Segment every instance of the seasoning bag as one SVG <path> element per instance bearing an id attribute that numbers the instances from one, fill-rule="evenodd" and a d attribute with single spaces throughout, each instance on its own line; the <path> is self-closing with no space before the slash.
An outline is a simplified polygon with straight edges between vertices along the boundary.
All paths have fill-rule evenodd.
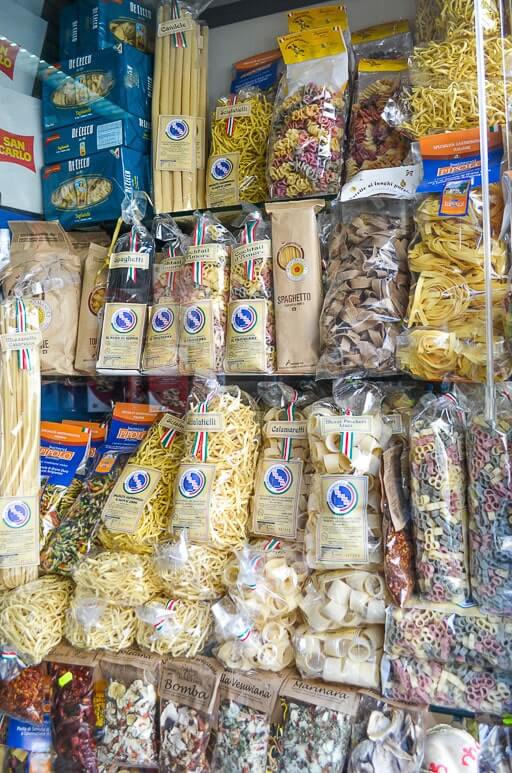
<path id="1" fill-rule="evenodd" d="M 80 372 L 95 375 L 96 371 L 98 340 L 101 328 L 100 317 L 104 308 L 107 273 L 106 261 L 108 253 L 108 249 L 92 242 L 89 247 L 83 270 L 80 308 L 75 359 L 75 369 Z"/>
<path id="2" fill-rule="evenodd" d="M 137 627 L 136 638 L 138 646 L 161 655 L 170 655 L 174 657 L 194 657 L 204 651 L 212 631 L 213 621 L 211 613 L 211 604 L 207 602 L 182 599 L 171 599 L 161 595 L 155 597 L 148 603 L 137 608 Z"/>
<path id="3" fill-rule="evenodd" d="M 186 532 L 181 532 L 178 538 L 171 542 L 163 543 L 155 547 L 154 556 L 154 569 L 164 590 L 175 598 L 211 601 L 218 599 L 226 592 L 225 573 L 227 565 L 231 558 L 231 551 L 211 547 L 207 544 L 194 544 L 187 539 Z"/>
<path id="4" fill-rule="evenodd" d="M 100 669 L 107 684 L 106 689 L 105 721 L 103 737 L 100 746 L 100 755 L 110 763 L 141 768 L 158 767 L 157 726 L 157 690 L 159 679 L 159 662 L 156 658 L 133 651 L 116 657 L 105 655 L 100 658 Z"/>
<path id="5" fill-rule="evenodd" d="M 125 604 L 116 604 L 92 595 L 87 595 L 77 588 L 65 622 L 65 636 L 71 645 L 80 649 L 96 651 L 100 649 L 113 652 L 118 652 L 128 649 L 135 644 L 137 620 L 134 608 Z"/>
<path id="6" fill-rule="evenodd" d="M 159 590 L 158 579 L 154 573 L 152 563 L 149 557 L 123 552 L 102 551 L 96 553 L 92 552 L 78 563 L 73 572 L 73 578 L 79 595 L 99 598 L 115 604 L 136 605 L 145 603 Z"/>
<path id="7" fill-rule="evenodd" d="M 124 199 L 122 214 L 123 220 L 130 225 L 130 230 L 119 237 L 110 256 L 106 290 L 105 303 L 97 366 L 98 372 L 111 373 L 138 374 L 141 368 L 141 360 L 148 306 L 151 301 L 153 266 L 155 251 L 155 241 L 142 223 L 145 214 L 146 202 L 141 193 Z"/>
<path id="8" fill-rule="evenodd" d="M 321 255 L 315 214 L 324 206 L 319 199 L 300 202 L 267 203 L 266 210 L 271 216 L 274 283 L 277 356 L 277 368 L 280 373 L 314 374 L 320 352 L 318 321 L 323 301 Z"/>
<path id="9" fill-rule="evenodd" d="M 307 502 L 313 469 L 311 464 L 304 409 L 312 399 L 311 393 L 299 392 L 282 382 L 271 384 L 263 382 L 258 385 L 258 394 L 265 411 L 263 415 L 262 438 L 262 447 L 256 471 L 254 493 L 251 503 L 252 521 L 252 532 L 256 535 L 303 541 L 307 514 Z"/>
<path id="10" fill-rule="evenodd" d="M 163 662 L 159 688 L 160 710 L 160 749 L 159 762 L 161 770 L 171 770 L 176 773 L 205 772 L 211 769 L 206 755 L 212 731 L 215 727 L 215 721 L 218 708 L 218 692 L 222 670 L 214 659 L 198 657 L 194 659 L 177 659 Z"/>
<path id="11" fill-rule="evenodd" d="M 246 209 L 242 221 L 237 226 L 237 246 L 233 248 L 230 275 L 230 301 L 228 309 L 227 346 L 225 365 L 226 373 L 272 373 L 275 369 L 275 329 L 273 295 L 272 250 L 270 235 L 270 226 L 257 208 Z"/>
<path id="12" fill-rule="evenodd" d="M 22 298 L 36 306 L 39 312 L 40 329 L 43 339 L 41 350 L 41 372 L 46 375 L 73 375 L 80 300 L 81 265 L 79 257 L 73 252 L 68 238 L 62 227 L 57 222 L 13 221 L 8 223 L 12 233 L 9 263 L 0 277 L 6 297 Z"/>
<path id="13" fill-rule="evenodd" d="M 222 373 L 224 366 L 226 335 L 226 317 L 229 292 L 229 274 L 231 251 L 234 241 L 232 234 L 209 212 L 195 214 L 192 241 L 192 245 L 188 248 L 182 271 L 182 302 L 179 341 L 179 373 L 183 375 L 198 373 Z"/>
<path id="14" fill-rule="evenodd" d="M 267 751 L 271 735 L 271 726 L 276 710 L 282 677 L 277 674 L 266 673 L 250 676 L 230 671 L 224 671 L 221 677 L 219 693 L 220 703 L 217 730 L 211 765 L 212 773 L 237 773 L 242 770 L 250 770 L 254 773 L 266 773 Z"/>
<path id="15" fill-rule="evenodd" d="M 289 676 L 281 686 L 280 693 L 285 718 L 282 738 L 280 740 L 281 751 L 278 770 L 284 773 L 302 770 L 327 770 L 331 773 L 342 773 L 350 749 L 351 731 L 352 723 L 356 714 L 359 699 L 357 693 L 331 685 L 327 686 L 320 683 Z"/>
<path id="16" fill-rule="evenodd" d="M 278 37 L 278 42 L 286 67 L 285 72 L 281 80 L 274 107 L 267 160 L 267 174 L 270 197 L 275 199 L 296 198 L 321 194 L 337 194 L 340 186 L 343 164 L 343 145 L 348 106 L 349 58 L 340 27 L 323 27 Z"/>
<path id="17" fill-rule="evenodd" d="M 51 531 L 58 526 L 66 515 L 77 496 L 77 482 L 84 475 L 89 456 L 91 433 L 87 428 L 50 422 L 41 422 L 40 464 L 42 492 L 40 502 L 40 530 L 41 534 L 40 545 L 42 547 Z"/>
<path id="18" fill-rule="evenodd" d="M 373 59 L 395 59 L 406 58 L 411 54 L 413 47 L 413 36 L 408 20 L 400 20 L 368 27 L 352 33 L 352 43 L 357 61 L 362 58 Z"/>
<path id="19" fill-rule="evenodd" d="M 47 667 L 45 663 L 28 667 L 19 675 L 9 681 L 0 681 L 0 712 L 14 718 L 36 724 L 42 724 L 46 715 L 51 711 L 52 697 L 52 680 L 47 671 Z"/>
<path id="20" fill-rule="evenodd" d="M 203 391 L 196 389 L 192 392 L 189 403 L 190 409 L 185 418 L 184 453 L 176 480 L 174 505 L 171 517 L 171 529 L 176 534 L 185 532 L 190 543 L 207 543 L 212 547 L 225 550 L 240 547 L 245 543 L 249 524 L 249 505 L 259 444 L 259 424 L 253 399 L 237 387 L 221 387 L 215 382 L 206 382 Z"/>
<path id="21" fill-rule="evenodd" d="M 305 543 L 308 566 L 317 569 L 343 569 L 348 567 L 367 568 L 372 571 L 381 566 L 383 557 L 380 481 L 381 454 L 387 447 L 393 431 L 382 413 L 382 391 L 374 385 L 364 382 L 347 383 L 339 380 L 333 383 L 333 400 L 319 401 L 308 408 L 308 435 L 312 462 L 315 468 L 308 505 L 308 520 L 306 528 Z"/>
<path id="22" fill-rule="evenodd" d="M 380 574 L 356 569 L 333 571 L 314 575 L 304 586 L 299 603 L 300 608 L 309 626 L 314 630 L 320 632 L 365 624 L 383 624 L 385 620 L 386 596 L 384 579 Z"/>

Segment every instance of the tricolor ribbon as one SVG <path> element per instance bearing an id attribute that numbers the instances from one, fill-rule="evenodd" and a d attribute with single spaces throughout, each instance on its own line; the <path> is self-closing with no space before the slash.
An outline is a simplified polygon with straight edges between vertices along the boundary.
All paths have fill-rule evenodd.
<path id="1" fill-rule="evenodd" d="M 283 438 L 281 452 L 281 456 L 283 460 L 288 461 L 291 459 L 293 443 L 293 438 L 289 436 Z M 287 421 L 291 422 L 295 421 L 296 404 L 298 400 L 298 391 L 293 390 L 291 401 L 286 410 Z"/>
<path id="2" fill-rule="evenodd" d="M 205 229 L 202 216 L 199 216 L 194 226 L 193 239 L 194 246 L 199 246 L 205 244 L 206 233 L 206 229 Z M 193 280 L 196 285 L 203 285 L 203 261 L 197 260 L 193 262 Z"/>
<path id="3" fill-rule="evenodd" d="M 242 240 L 244 244 L 249 244 L 254 243 L 256 230 L 259 221 L 251 219 L 246 222 L 242 232 Z M 256 276 L 255 268 L 256 266 L 256 262 L 253 258 L 245 262 L 245 275 L 247 280 L 254 281 Z"/>
<path id="4" fill-rule="evenodd" d="M 169 617 L 165 616 L 158 619 L 153 625 L 156 631 L 161 631 L 167 622 Z M 176 600 L 169 600 L 165 606 L 165 609 L 170 612 L 173 611 L 176 604 Z"/>
<path id="5" fill-rule="evenodd" d="M 161 446 L 165 449 L 170 448 L 177 436 L 178 430 L 170 428 L 166 430 L 163 434 L 160 439 Z"/>
<path id="6" fill-rule="evenodd" d="M 166 274 L 166 288 L 172 292 L 174 292 L 176 289 L 177 272 L 173 270 L 169 270 Z M 167 248 L 169 258 L 176 258 L 177 246 L 179 245 L 173 244 L 169 244 Z"/>
<path id="7" fill-rule="evenodd" d="M 134 225 L 131 230 L 130 239 L 130 252 L 137 252 L 139 245 L 139 238 L 138 233 Z M 128 280 L 135 282 L 137 281 L 137 268 L 134 266 L 130 266 L 128 269 Z"/>
<path id="8" fill-rule="evenodd" d="M 171 36 L 173 41 L 176 48 L 187 48 L 187 40 L 185 34 L 182 32 L 177 32 Z M 172 20 L 181 18 L 181 14 L 178 0 L 172 0 L 171 7 L 171 16 Z"/>
<path id="9" fill-rule="evenodd" d="M 341 453 L 347 457 L 348 459 L 352 460 L 354 447 L 354 431 L 341 431 L 340 434 L 339 449 Z M 344 415 L 351 415 L 350 409 L 347 409 Z"/>
<path id="10" fill-rule="evenodd" d="M 24 301 L 20 298 L 16 298 L 15 303 L 15 324 L 17 333 L 23 333 L 27 332 L 28 325 L 27 320 L 27 311 Z M 31 353 L 29 348 L 23 348 L 18 350 L 18 366 L 20 370 L 32 370 L 32 360 Z"/>
<path id="11" fill-rule="evenodd" d="M 206 462 L 208 455 L 208 432 L 205 430 L 201 430 L 197 432 L 196 431 L 193 443 L 192 453 L 199 461 Z M 205 401 L 199 404 L 196 410 L 197 413 L 202 414 L 206 414 L 208 411 L 208 404 L 211 396 L 208 396 Z"/>
<path id="12" fill-rule="evenodd" d="M 235 120 L 234 116 L 229 116 L 226 122 L 226 132 L 227 136 L 231 137 L 233 135 L 235 126 Z M 234 94 L 230 95 L 228 103 L 230 105 L 235 105 L 238 100 L 238 96 Z"/>
<path id="13" fill-rule="evenodd" d="M 246 627 L 241 633 L 237 635 L 237 639 L 242 642 L 245 642 L 250 636 L 252 631 L 252 627 Z"/>
<path id="14" fill-rule="evenodd" d="M 271 552 L 275 550 L 279 550 L 281 547 L 281 541 L 277 538 L 272 538 L 264 545 L 263 550 L 266 552 Z"/>

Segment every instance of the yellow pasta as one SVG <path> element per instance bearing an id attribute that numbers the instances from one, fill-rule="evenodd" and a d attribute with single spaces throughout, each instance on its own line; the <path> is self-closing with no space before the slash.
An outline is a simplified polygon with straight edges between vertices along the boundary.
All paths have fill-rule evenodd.
<path id="1" fill-rule="evenodd" d="M 225 570 L 231 556 L 230 552 L 205 545 L 197 544 L 187 544 L 186 540 L 181 538 L 177 543 L 162 545 L 155 555 L 155 571 L 162 589 L 175 598 L 193 601 L 206 600 L 214 600 L 220 598 L 225 591 Z"/>
<path id="2" fill-rule="evenodd" d="M 116 652 L 129 648 L 134 644 L 137 625 L 136 613 L 133 608 L 111 604 L 99 600 L 81 596 L 76 594 L 66 620 L 65 636 L 72 646 L 82 649 L 93 650 L 103 649 Z"/>
<path id="3" fill-rule="evenodd" d="M 211 605 L 205 601 L 174 600 L 170 601 L 164 597 L 157 597 L 138 611 L 138 618 L 136 639 L 139 646 L 161 655 L 170 655 L 174 657 L 193 657 L 203 651 L 212 631 L 212 624 Z"/>
<path id="4" fill-rule="evenodd" d="M 89 556 L 80 562 L 74 573 L 73 578 L 77 586 L 77 590 L 80 595 L 96 597 L 115 603 L 132 605 L 143 604 L 151 598 L 159 588 L 159 584 L 153 570 L 152 563 L 149 557 L 137 555 L 125 552 L 105 552 Z"/>

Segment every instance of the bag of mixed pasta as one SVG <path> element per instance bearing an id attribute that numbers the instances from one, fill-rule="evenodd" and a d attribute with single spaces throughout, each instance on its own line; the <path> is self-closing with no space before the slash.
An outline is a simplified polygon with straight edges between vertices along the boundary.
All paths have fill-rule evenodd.
<path id="1" fill-rule="evenodd" d="M 81 266 L 79 257 L 73 251 L 65 232 L 58 222 L 13 221 L 8 223 L 12 233 L 9 262 L 0 277 L 5 296 L 21 297 L 32 302 L 38 309 L 43 342 L 41 350 L 41 372 L 46 375 L 73 375 L 80 300 Z"/>
<path id="2" fill-rule="evenodd" d="M 348 110 L 349 64 L 347 50 L 341 29 L 332 27 L 325 27 L 290 34 L 277 38 L 287 68 L 280 83 L 274 107 L 267 162 L 267 174 L 270 197 L 274 199 L 295 198 L 320 194 L 335 194 L 339 191 L 343 166 L 343 143 Z"/>
<path id="3" fill-rule="evenodd" d="M 218 705 L 218 693 L 222 669 L 214 659 L 197 657 L 193 659 L 177 659 L 165 662 L 162 667 L 159 689 L 160 745 L 159 765 L 161 770 L 172 771 L 178 773 L 200 772 L 209 770 L 207 752 L 212 732 L 215 728 Z"/>
<path id="4" fill-rule="evenodd" d="M 229 295 L 229 274 L 231 250 L 235 243 L 234 237 L 210 212 L 195 213 L 192 243 L 188 248 L 182 271 L 181 315 L 179 337 L 179 373 L 184 376 L 198 372 L 209 373 L 222 373 L 224 366 L 227 304 Z"/>
<path id="5" fill-rule="evenodd" d="M 141 368 L 141 360 L 148 307 L 151 301 L 155 241 L 142 222 L 146 209 L 146 200 L 141 192 L 123 200 L 122 218 L 130 227 L 129 231 L 119 237 L 110 256 L 105 298 L 105 305 L 97 366 L 98 372 L 113 373 L 138 374 Z"/>
<path id="6" fill-rule="evenodd" d="M 0 681 L 0 713 L 24 721 L 36 724 L 43 723 L 45 716 L 51 712 L 52 696 L 52 680 L 48 673 L 46 662 L 42 664 L 28 667 L 19 675 L 8 681 Z"/>
<path id="7" fill-rule="evenodd" d="M 159 660 L 150 655 L 144 655 L 136 651 L 124 653 L 120 656 L 101 656 L 99 664 L 102 675 L 106 682 L 105 722 L 102 739 L 98 748 L 100 757 L 109 763 L 140 768 L 158 768 L 157 688 L 159 680 Z"/>
<path id="8" fill-rule="evenodd" d="M 211 123 L 211 145 L 207 168 L 207 207 L 221 207 L 239 204 L 241 200 L 256 203 L 264 201 L 267 197 L 266 164 L 266 152 L 271 124 L 273 104 L 265 92 L 255 88 L 248 88 L 226 97 L 221 97 L 217 100 Z"/>
<path id="9" fill-rule="evenodd" d="M 94 244 L 90 244 L 83 271 L 79 321 L 75 359 L 75 367 L 77 371 L 94 375 L 96 370 L 98 339 L 100 334 L 101 324 L 100 320 L 105 300 L 105 291 L 108 269 L 107 255 L 108 249 Z"/>
<path id="10" fill-rule="evenodd" d="M 352 43 L 357 61 L 362 58 L 373 59 L 394 59 L 407 58 L 413 50 L 413 36 L 408 20 L 400 20 L 379 25 L 371 26 L 352 33 Z"/>
<path id="11" fill-rule="evenodd" d="M 346 203 L 333 207 L 331 228 L 328 242 L 329 256 L 327 271 L 327 290 L 320 319 L 321 356 L 317 368 L 317 377 L 389 375 L 397 372 L 396 353 L 396 340 L 402 329 L 409 296 L 409 275 L 407 261 L 407 250 L 411 234 L 411 221 L 408 204 L 380 198 Z"/>
<path id="12" fill-rule="evenodd" d="M 272 722 L 277 716 L 279 690 L 283 677 L 277 674 L 265 673 L 249 675 L 228 671 L 222 673 L 219 692 L 220 702 L 216 736 L 211 765 L 212 773 L 234 773 L 245 770 L 250 770 L 254 773 L 266 773 L 267 751 L 271 736 Z"/>
<path id="13" fill-rule="evenodd" d="M 235 222 L 237 246 L 233 248 L 231 263 L 227 334 L 227 347 L 225 365 L 226 373 L 272 373 L 276 366 L 275 334 L 271 231 L 269 222 L 265 220 L 261 211 L 255 208 L 244 207 L 244 213 L 240 221 Z"/>
<path id="14" fill-rule="evenodd" d="M 220 549 L 234 549 L 245 544 L 249 523 L 249 501 L 251 496 L 260 436 L 260 431 L 255 402 L 236 386 L 220 387 L 216 381 L 198 382 L 189 400 L 190 409 L 185 418 L 184 455 L 177 475 L 174 505 L 171 518 L 171 528 L 175 534 L 185 532 L 190 542 L 206 543 Z"/>
<path id="15" fill-rule="evenodd" d="M 333 399 L 316 402 L 308 410 L 308 436 L 312 462 L 315 469 L 308 505 L 308 519 L 305 538 L 307 560 L 309 567 L 322 570 L 355 566 L 372 569 L 383 564 L 380 476 L 381 453 L 387 448 L 393 430 L 382 413 L 383 394 L 377 386 L 364 382 L 347 383 L 339 380 L 333 384 Z"/>

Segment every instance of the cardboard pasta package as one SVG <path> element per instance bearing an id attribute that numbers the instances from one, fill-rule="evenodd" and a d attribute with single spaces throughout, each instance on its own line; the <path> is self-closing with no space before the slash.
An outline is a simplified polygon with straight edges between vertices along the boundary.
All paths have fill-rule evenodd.
<path id="1" fill-rule="evenodd" d="M 108 249 L 95 243 L 91 243 L 88 250 L 88 254 L 84 264 L 77 340 L 76 345 L 75 367 L 77 371 L 86 373 L 95 374 L 97 357 L 98 341 L 101 329 L 101 317 L 105 300 L 105 292 L 108 269 L 107 257 Z"/>

